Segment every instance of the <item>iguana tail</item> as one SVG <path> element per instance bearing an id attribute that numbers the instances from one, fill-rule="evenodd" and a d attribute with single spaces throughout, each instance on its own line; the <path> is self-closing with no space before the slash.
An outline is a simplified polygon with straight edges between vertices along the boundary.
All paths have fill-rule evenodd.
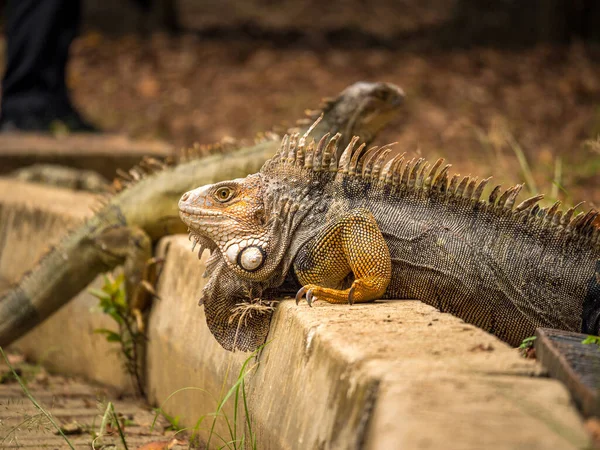
<path id="1" fill-rule="evenodd" d="M 110 264 L 102 260 L 100 253 L 94 248 L 94 243 L 89 238 L 92 232 L 94 219 L 91 219 L 86 226 L 80 227 L 71 234 L 65 237 L 62 241 L 40 260 L 33 270 L 23 277 L 19 285 L 5 294 L 0 300 L 0 346 L 7 345 L 24 334 L 57 310 L 65 303 L 65 299 L 69 299 L 75 295 L 95 278 L 97 274 L 111 269 Z"/>

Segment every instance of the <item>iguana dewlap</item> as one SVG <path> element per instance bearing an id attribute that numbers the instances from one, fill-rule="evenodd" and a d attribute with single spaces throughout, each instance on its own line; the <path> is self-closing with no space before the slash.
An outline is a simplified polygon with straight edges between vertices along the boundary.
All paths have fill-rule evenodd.
<path id="1" fill-rule="evenodd" d="M 262 292 L 274 292 L 291 278 L 300 282 L 297 300 L 305 296 L 309 303 L 316 298 L 334 303 L 361 302 L 381 298 L 416 298 L 485 329 L 515 346 L 541 326 L 598 334 L 600 330 L 600 229 L 592 224 L 599 213 L 592 211 L 574 216 L 574 210 L 558 211 L 558 203 L 550 208 L 539 208 L 540 195 L 515 205 L 521 185 L 503 191 L 497 186 L 485 201 L 480 198 L 489 179 L 448 178 L 448 167 L 441 159 L 431 166 L 421 158 L 405 162 L 402 155 L 389 159 L 389 146 L 367 150 L 353 140 L 338 158 L 337 136 L 307 143 L 307 135 L 285 137 L 278 153 L 256 174 L 240 179 L 205 186 L 184 194 L 179 204 L 180 214 L 195 241 L 214 251 L 208 264 L 209 281 L 202 294 L 210 317 L 219 317 L 221 325 L 208 325 L 224 347 L 251 349 L 262 343 L 253 329 L 265 324 L 241 324 L 234 337 L 223 334 L 226 319 L 231 321 L 233 301 L 226 302 L 227 295 L 251 303 Z"/>

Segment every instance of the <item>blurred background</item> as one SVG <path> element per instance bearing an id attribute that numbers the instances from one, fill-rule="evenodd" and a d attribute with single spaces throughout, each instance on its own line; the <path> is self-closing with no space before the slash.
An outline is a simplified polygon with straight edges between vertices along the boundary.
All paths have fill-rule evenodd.
<path id="1" fill-rule="evenodd" d="M 336 0 L 325 2 L 317 0 L 156 0 L 144 6 L 123 0 L 83 0 L 82 30 L 71 49 L 66 80 L 77 109 L 92 123 L 104 131 L 122 133 L 137 138 L 165 140 L 179 147 L 215 142 L 225 136 L 248 138 L 275 125 L 290 123 L 301 116 L 305 108 L 316 108 L 321 97 L 334 95 L 357 80 L 395 82 L 407 92 L 406 113 L 379 141 L 399 141 L 399 149 L 433 158 L 444 155 L 462 175 L 492 176 L 506 185 L 526 180 L 529 191 L 547 193 L 550 200 L 561 199 L 569 203 L 587 200 L 587 206 L 600 207 L 600 91 L 600 2 L 593 0 Z M 4 66 L 6 51 L 0 54 Z"/>

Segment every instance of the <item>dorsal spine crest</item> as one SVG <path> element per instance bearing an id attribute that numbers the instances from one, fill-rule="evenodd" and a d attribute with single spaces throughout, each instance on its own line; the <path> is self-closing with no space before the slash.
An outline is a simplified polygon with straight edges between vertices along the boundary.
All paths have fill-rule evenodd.
<path id="1" fill-rule="evenodd" d="M 313 138 L 307 145 L 308 132 L 300 138 L 298 133 L 284 136 L 278 153 L 264 166 L 271 169 L 278 165 L 291 166 L 312 172 L 331 172 L 342 177 L 357 177 L 371 182 L 374 189 L 381 189 L 387 186 L 392 188 L 391 193 L 412 192 L 421 196 L 426 196 L 435 193 L 450 201 L 485 209 L 499 215 L 512 216 L 514 220 L 548 229 L 563 230 L 568 233 L 575 233 L 582 239 L 589 239 L 595 244 L 600 243 L 600 228 L 595 223 L 600 213 L 594 210 L 572 216 L 582 203 L 570 208 L 564 212 L 558 209 L 562 202 L 558 201 L 548 208 L 540 208 L 538 203 L 543 199 L 543 195 L 535 195 L 522 201 L 515 206 L 516 200 L 523 187 L 521 183 L 503 190 L 499 184 L 493 188 L 487 199 L 482 199 L 482 195 L 491 178 L 480 180 L 467 176 L 461 178 L 459 174 L 455 174 L 449 179 L 448 172 L 451 165 L 447 164 L 442 167 L 444 159 L 437 159 L 432 166 L 423 158 L 413 158 L 405 163 L 405 154 L 399 154 L 388 160 L 392 144 L 371 148 L 366 151 L 364 142 L 357 147 L 358 137 L 354 136 L 337 160 L 340 132 L 330 138 L 329 133 L 323 136 L 316 145 Z M 140 170 L 123 174 L 124 179 L 133 181 L 137 178 L 144 176 L 144 172 Z M 331 179 L 326 177 L 320 180 L 314 179 L 311 183 L 316 187 Z M 154 166 L 154 162 L 147 165 Z"/>

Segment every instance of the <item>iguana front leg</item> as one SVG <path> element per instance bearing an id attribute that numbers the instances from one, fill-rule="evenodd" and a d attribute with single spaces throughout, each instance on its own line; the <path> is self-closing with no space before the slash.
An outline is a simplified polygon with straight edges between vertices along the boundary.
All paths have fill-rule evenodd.
<path id="1" fill-rule="evenodd" d="M 300 282 L 303 286 L 296 295 L 297 304 L 305 294 L 309 306 L 315 298 L 332 303 L 344 303 L 365 302 L 379 298 L 383 295 L 391 279 L 391 259 L 389 250 L 382 234 L 371 212 L 361 208 L 347 213 L 304 246 L 298 254 L 294 262 L 294 270 Z M 351 273 L 355 277 L 350 287 L 342 289 L 348 285 Z"/>
<path id="2" fill-rule="evenodd" d="M 101 252 L 104 258 L 118 260 L 118 264 L 122 264 L 125 275 L 125 286 L 130 308 L 137 316 L 144 310 L 149 302 L 149 295 L 156 295 L 152 286 L 155 277 L 153 271 L 157 261 L 152 256 L 152 240 L 142 229 L 136 227 L 116 226 L 105 229 L 93 238 L 94 244 Z"/>

